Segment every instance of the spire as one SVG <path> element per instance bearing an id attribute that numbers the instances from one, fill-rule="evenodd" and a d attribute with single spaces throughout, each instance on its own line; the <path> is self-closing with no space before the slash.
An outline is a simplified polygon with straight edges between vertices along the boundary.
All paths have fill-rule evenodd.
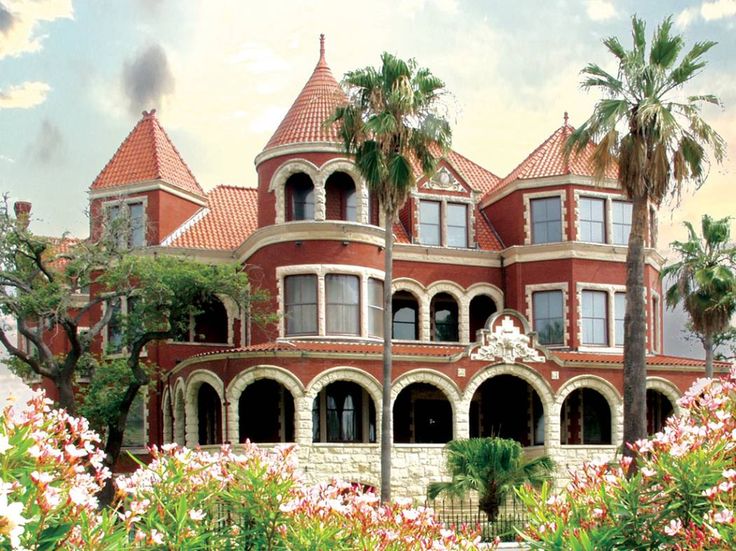
<path id="1" fill-rule="evenodd" d="M 320 55 L 318 65 L 322 65 L 322 64 L 326 65 L 325 54 L 325 36 L 324 34 L 320 34 Z"/>
<path id="2" fill-rule="evenodd" d="M 565 111 L 563 117 L 564 121 L 564 125 L 565 127 L 569 126 L 568 121 L 569 120 L 568 113 L 569 112 Z"/>

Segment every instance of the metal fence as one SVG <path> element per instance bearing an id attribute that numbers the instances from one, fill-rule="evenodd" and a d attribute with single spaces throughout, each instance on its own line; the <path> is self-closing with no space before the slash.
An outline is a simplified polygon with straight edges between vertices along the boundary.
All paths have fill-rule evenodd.
<path id="1" fill-rule="evenodd" d="M 435 518 L 449 528 L 465 525 L 480 528 L 482 541 L 491 541 L 498 537 L 503 541 L 516 541 L 517 530 L 523 530 L 528 522 L 527 510 L 515 495 L 509 495 L 505 503 L 501 506 L 498 516 L 493 522 L 489 522 L 485 513 L 480 510 L 477 497 L 468 497 L 463 499 L 455 498 L 445 498 L 427 501 L 425 505 L 435 510 Z"/>

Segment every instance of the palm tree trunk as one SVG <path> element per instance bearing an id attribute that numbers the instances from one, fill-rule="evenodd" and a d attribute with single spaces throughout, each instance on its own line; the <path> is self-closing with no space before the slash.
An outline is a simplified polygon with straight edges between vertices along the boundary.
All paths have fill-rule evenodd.
<path id="1" fill-rule="evenodd" d="M 646 197 L 634 197 L 633 202 L 632 225 L 629 238 L 626 265 L 627 269 L 626 310 L 624 324 L 624 374 L 623 389 L 624 395 L 623 452 L 624 456 L 634 456 L 626 444 L 634 442 L 646 436 L 646 308 L 644 290 L 644 240 L 648 227 L 648 202 Z M 631 473 L 635 472 L 636 465 L 633 461 Z"/>
<path id="2" fill-rule="evenodd" d="M 714 343 L 713 334 L 709 332 L 706 332 L 703 337 L 703 345 L 705 352 L 705 376 L 709 378 L 713 378 Z"/>
<path id="3" fill-rule="evenodd" d="M 381 447 L 381 501 L 385 503 L 389 502 L 391 498 L 391 462 L 392 442 L 391 419 L 392 415 L 391 406 L 392 358 L 392 281 L 393 225 L 394 213 L 385 208 L 384 213 L 385 217 L 384 274 L 383 335 L 384 339 L 383 356 L 382 398 Z"/>

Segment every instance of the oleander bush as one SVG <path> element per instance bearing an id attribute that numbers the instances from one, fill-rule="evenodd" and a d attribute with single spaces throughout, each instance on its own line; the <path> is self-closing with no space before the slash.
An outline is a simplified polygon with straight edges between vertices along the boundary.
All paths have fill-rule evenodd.
<path id="1" fill-rule="evenodd" d="M 171 445 L 151 449 L 152 460 L 131 474 L 116 478 L 116 496 L 112 507 L 100 510 L 96 496 L 111 474 L 103 467 L 99 439 L 86 421 L 51 408 L 51 402 L 38 393 L 23 410 L 4 409 L 0 427 L 0 549 L 70 549 L 91 550 L 151 549 L 356 550 L 476 549 L 480 537 L 466 528 L 447 529 L 435 520 L 431 510 L 398 501 L 383 506 L 376 495 L 348 483 L 337 482 L 308 486 L 299 479 L 294 445 L 266 451 L 248 443 L 234 450 L 226 445 L 214 454 Z"/>
<path id="2" fill-rule="evenodd" d="M 631 445 L 637 456 L 638 471 L 627 479 L 630 459 L 625 457 L 616 463 L 588 463 L 572 475 L 571 481 L 563 491 L 554 494 L 548 485 L 538 492 L 526 486 L 518 492 L 530 512 L 530 522 L 522 537 L 532 549 L 609 550 L 652 549 L 683 550 L 736 549 L 736 522 L 733 511 L 736 504 L 736 367 L 725 378 L 698 380 L 679 401 L 681 414 L 670 418 L 661 432 Z"/>

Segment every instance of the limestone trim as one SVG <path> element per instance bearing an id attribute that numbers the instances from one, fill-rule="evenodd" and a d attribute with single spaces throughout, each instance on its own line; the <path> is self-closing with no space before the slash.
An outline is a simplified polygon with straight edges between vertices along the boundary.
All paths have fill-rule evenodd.
<path id="1" fill-rule="evenodd" d="M 269 184 L 268 190 L 275 193 L 275 223 L 280 224 L 285 222 L 286 214 L 286 200 L 285 185 L 287 180 L 294 174 L 303 173 L 309 177 L 314 187 L 315 213 L 314 211 L 315 220 L 324 220 L 324 188 L 318 189 L 321 182 L 319 176 L 319 170 L 317 166 L 307 160 L 301 159 L 291 159 L 280 165 L 274 173 Z M 318 205 L 322 196 L 322 211 L 318 212 Z"/>
<path id="2" fill-rule="evenodd" d="M 352 179 L 355 186 L 358 199 L 357 204 L 357 223 L 369 224 L 370 220 L 369 203 L 369 190 L 364 180 L 360 174 L 354 162 L 346 158 L 330 159 L 319 168 L 320 176 L 323 180 L 323 185 L 325 185 L 329 177 L 336 172 L 343 172 L 349 175 Z"/>
<path id="3" fill-rule="evenodd" d="M 514 245 L 506 248 L 501 254 L 505 267 L 518 262 L 537 262 L 566 259 L 579 259 L 626 263 L 626 248 L 620 245 L 600 244 L 594 243 L 565 241 L 560 242 L 541 244 Z M 665 259 L 654 249 L 645 249 L 645 264 L 660 271 Z"/>
<path id="4" fill-rule="evenodd" d="M 681 409 L 679 405 L 679 401 L 681 394 L 678 388 L 672 382 L 660 377 L 647 377 L 646 382 L 646 390 L 654 390 L 665 396 L 670 402 L 673 408 L 673 413 L 678 416 L 681 412 Z"/>
<path id="5" fill-rule="evenodd" d="M 568 447 L 578 447 L 574 445 L 560 445 L 561 409 L 565 400 L 573 391 L 586 388 L 594 390 L 600 393 L 608 403 L 611 416 L 611 444 L 622 441 L 623 419 L 623 400 L 616 388 L 610 383 L 601 377 L 593 375 L 582 375 L 571 378 L 558 389 L 549 419 L 555 422 L 558 434 L 554 435 L 555 439 L 549 442 L 555 446 Z"/>
<path id="6" fill-rule="evenodd" d="M 623 350 L 623 345 L 619 346 L 615 345 L 615 321 L 616 317 L 615 306 L 615 293 L 626 293 L 626 285 L 593 283 L 589 282 L 577 282 L 576 287 L 576 301 L 578 314 L 576 325 L 576 332 L 580 351 L 606 352 L 619 353 Z M 582 297 L 584 291 L 601 291 L 606 293 L 606 302 L 607 344 L 603 345 L 587 344 L 583 342 Z"/>
<path id="7" fill-rule="evenodd" d="M 499 364 L 488 366 L 481 370 L 470 379 L 464 391 L 460 409 L 465 415 L 469 415 L 470 405 L 477 390 L 485 381 L 500 375 L 511 375 L 526 381 L 538 395 L 543 407 L 543 417 L 545 421 L 545 442 L 548 446 L 555 434 L 559 434 L 559 415 L 556 420 L 550 415 L 555 401 L 554 394 L 550 385 L 535 369 L 522 364 Z M 468 422 L 468 432 L 464 434 L 458 434 L 456 438 L 469 438 L 469 420 Z"/>
<path id="8" fill-rule="evenodd" d="M 340 153 L 344 154 L 344 150 L 341 144 L 333 142 L 297 142 L 299 143 L 286 144 L 267 149 L 258 154 L 255 159 L 254 163 L 256 167 L 263 162 L 276 157 L 302 153 Z"/>
<path id="9" fill-rule="evenodd" d="M 591 198 L 604 200 L 604 218 L 603 222 L 604 228 L 604 241 L 596 244 L 606 244 L 618 247 L 628 248 L 628 244 L 613 244 L 613 202 L 617 201 L 631 203 L 623 194 L 605 193 L 578 189 L 574 189 L 574 199 L 575 203 L 573 211 L 574 231 L 576 241 L 582 241 L 580 233 L 581 220 L 580 219 L 580 198 Z"/>
<path id="10" fill-rule="evenodd" d="M 391 391 L 391 408 L 393 413 L 394 405 L 399 395 L 404 389 L 413 384 L 419 383 L 423 383 L 431 385 L 440 390 L 445 396 L 451 407 L 452 413 L 453 438 L 458 438 L 460 433 L 467 434 L 469 431 L 469 422 L 468 411 L 459 409 L 459 405 L 462 401 L 462 394 L 460 390 L 452 379 L 446 375 L 433 370 L 420 368 L 404 373 L 393 381 Z"/>
<path id="11" fill-rule="evenodd" d="M 142 193 L 152 191 L 162 190 L 181 198 L 185 199 L 202 207 L 207 207 L 207 202 L 204 196 L 198 194 L 194 194 L 161 180 L 146 180 L 130 184 L 121 185 L 110 188 L 104 188 L 97 190 L 92 190 L 89 192 L 90 200 L 110 198 L 120 198 L 135 193 Z"/>
<path id="12" fill-rule="evenodd" d="M 454 248 L 403 243 L 395 243 L 394 259 L 416 262 L 423 262 L 439 264 L 474 266 L 492 268 L 501 268 L 501 252 L 488 250 Z"/>
<path id="13" fill-rule="evenodd" d="M 287 370 L 278 366 L 265 364 L 250 367 L 240 372 L 230 383 L 227 387 L 225 393 L 228 412 L 228 422 L 227 433 L 229 442 L 239 442 L 239 401 L 243 392 L 248 386 L 261 379 L 273 380 L 284 386 L 286 390 L 290 392 L 295 402 L 304 395 L 304 387 L 297 377 Z M 295 441 L 299 438 L 298 427 L 295 422 Z"/>
<path id="14" fill-rule="evenodd" d="M 336 335 L 327 335 L 326 314 L 326 300 L 325 277 L 329 275 L 353 275 L 359 278 L 359 293 L 360 333 L 358 337 L 369 338 L 368 319 L 369 312 L 368 297 L 368 280 L 372 278 L 384 282 L 385 275 L 383 271 L 360 266 L 336 264 L 306 264 L 276 267 L 278 311 L 280 315 L 279 322 L 279 338 L 287 338 L 285 318 L 285 288 L 284 281 L 287 276 L 296 275 L 315 275 L 317 279 L 317 336 L 327 336 L 332 337 Z"/>
<path id="15" fill-rule="evenodd" d="M 541 199 L 559 197 L 561 208 L 561 242 L 567 241 L 568 219 L 568 209 L 566 203 L 566 190 L 553 190 L 549 191 L 530 193 L 525 193 L 523 196 L 524 211 L 523 215 L 524 219 L 524 245 L 532 245 L 532 237 L 531 201 L 535 199 Z M 539 243 L 543 245 L 547 243 Z"/>
<path id="16" fill-rule="evenodd" d="M 526 311 L 526 317 L 535 332 L 537 330 L 533 323 L 533 293 L 540 291 L 561 291 L 563 295 L 563 321 L 564 331 L 562 344 L 542 345 L 548 348 L 563 347 L 569 346 L 570 339 L 569 328 L 570 313 L 569 294 L 569 282 L 557 282 L 555 283 L 550 283 L 527 285 L 525 287 Z"/>
<path id="17" fill-rule="evenodd" d="M 616 190 L 620 190 L 620 185 L 617 179 L 606 178 L 602 181 L 597 181 L 590 176 L 576 175 L 564 175 L 530 179 L 518 179 L 513 181 L 502 187 L 488 196 L 481 202 L 480 207 L 482 209 L 519 190 L 534 189 L 556 186 L 569 185 L 585 186 L 596 189 L 602 188 Z"/>
<path id="18" fill-rule="evenodd" d="M 482 295 L 487 295 L 493 300 L 496 306 L 496 312 L 502 312 L 504 309 L 504 294 L 502 290 L 496 286 L 488 283 L 481 282 L 473 284 L 466 289 L 466 296 L 469 304 L 476 297 Z"/>
<path id="19" fill-rule="evenodd" d="M 448 196 L 414 191 L 412 195 L 414 202 L 414 214 L 413 218 L 414 232 L 413 231 L 414 238 L 413 243 L 426 247 L 430 247 L 436 249 L 454 249 L 463 250 L 476 248 L 475 215 L 475 206 L 476 202 L 473 197 L 455 196 Z M 421 242 L 421 220 L 420 213 L 421 209 L 420 204 L 421 201 L 428 201 L 440 203 L 440 245 L 434 245 L 425 244 Z M 449 204 L 460 204 L 466 206 L 466 213 L 467 247 L 450 247 L 447 243 L 448 228 L 447 219 L 447 209 Z M 467 190 L 461 190 L 466 193 L 470 193 Z"/>
<path id="20" fill-rule="evenodd" d="M 202 369 L 192 372 L 186 380 L 185 402 L 186 422 L 186 445 L 193 448 L 199 444 L 198 440 L 199 436 L 198 418 L 197 393 L 203 383 L 207 383 L 211 385 L 217 393 L 220 400 L 222 420 L 222 429 L 224 429 L 225 412 L 224 404 L 225 402 L 225 393 L 224 384 L 220 378 L 212 372 L 207 370 Z M 226 441 L 226 435 L 224 430 L 221 436 L 223 442 Z"/>

